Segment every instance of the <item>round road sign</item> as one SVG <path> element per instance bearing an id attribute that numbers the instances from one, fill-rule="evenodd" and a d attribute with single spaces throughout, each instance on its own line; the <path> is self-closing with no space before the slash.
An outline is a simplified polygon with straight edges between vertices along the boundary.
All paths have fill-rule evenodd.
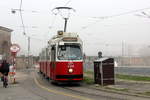
<path id="1" fill-rule="evenodd" d="M 19 52 L 20 50 L 20 46 L 17 44 L 12 44 L 11 48 L 10 46 L 10 51 L 13 52 Z"/>

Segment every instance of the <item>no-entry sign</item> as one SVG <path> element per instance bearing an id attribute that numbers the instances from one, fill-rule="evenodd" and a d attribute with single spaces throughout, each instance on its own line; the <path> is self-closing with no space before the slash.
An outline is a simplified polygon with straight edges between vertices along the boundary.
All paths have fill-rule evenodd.
<path id="1" fill-rule="evenodd" d="M 20 51 L 20 46 L 17 44 L 12 44 L 11 48 L 10 46 L 10 51 L 16 53 Z"/>

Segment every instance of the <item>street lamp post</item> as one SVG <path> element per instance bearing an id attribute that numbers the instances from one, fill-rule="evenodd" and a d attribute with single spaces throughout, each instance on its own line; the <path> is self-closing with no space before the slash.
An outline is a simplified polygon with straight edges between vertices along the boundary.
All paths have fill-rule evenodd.
<path id="1" fill-rule="evenodd" d="M 27 60 L 27 64 L 26 68 L 29 68 L 30 64 L 30 36 L 27 36 L 25 31 L 25 27 L 23 21 L 23 20 L 20 21 L 22 21 L 23 29 L 23 35 L 25 35 L 27 37 L 28 41 L 28 49 Z M 14 15 L 16 12 L 17 11 L 19 11 L 21 16 L 21 19 L 22 19 L 22 16 L 21 11 L 23 11 L 21 8 L 19 9 L 11 9 L 11 11 Z"/>
<path id="2" fill-rule="evenodd" d="M 28 35 L 28 64 L 27 68 L 29 68 L 30 64 L 30 37 Z"/>

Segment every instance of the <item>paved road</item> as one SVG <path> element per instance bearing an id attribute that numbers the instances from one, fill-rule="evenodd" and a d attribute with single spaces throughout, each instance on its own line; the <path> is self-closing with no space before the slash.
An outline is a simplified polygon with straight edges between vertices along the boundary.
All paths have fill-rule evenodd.
<path id="1" fill-rule="evenodd" d="M 41 85 L 42 83 L 42 86 L 44 86 L 50 89 L 50 90 L 61 91 L 63 91 L 63 94 L 62 92 L 57 94 L 62 95 L 66 95 L 70 97 L 70 96 L 74 98 L 75 100 L 149 100 L 149 98 L 147 99 L 147 98 L 132 96 L 127 95 L 119 94 L 114 93 L 101 90 L 97 89 L 99 90 L 91 88 L 86 85 L 80 84 L 82 85 L 61 85 L 63 84 L 57 85 L 49 84 L 49 82 L 47 80 L 43 79 L 42 78 L 40 75 L 37 75 L 41 77 L 37 77 L 38 80 Z M 54 91 L 50 91 L 52 92 Z M 69 96 L 68 94 L 69 92 Z"/>
<path id="2" fill-rule="evenodd" d="M 27 76 L 26 74 L 19 74 L 22 76 L 17 77 L 17 82 L 20 82 L 16 84 L 9 84 L 8 88 L 4 88 L 2 87 L 2 83 L 1 81 L 0 88 L 0 100 L 44 100 L 42 97 L 33 93 L 28 90 L 28 87 L 25 87 L 24 84 L 24 82 L 25 84 L 27 79 L 28 81 Z M 32 86 L 35 84 L 29 84 Z"/>
<path id="3" fill-rule="evenodd" d="M 54 85 L 52 84 L 48 81 L 42 78 L 39 74 L 35 74 L 34 70 L 29 70 L 31 71 L 19 72 L 18 71 L 19 76 L 18 74 L 17 81 L 20 83 L 16 84 L 9 84 L 9 87 L 5 89 L 5 88 L 2 87 L 2 84 L 0 84 L 0 100 L 136 100 L 145 100 L 147 99 L 137 97 L 124 95 L 113 93 L 108 93 L 104 91 L 97 90 L 85 87 L 82 85 L 66 85 Z"/>
<path id="4" fill-rule="evenodd" d="M 111 97 L 105 96 L 90 96 L 87 94 L 82 94 L 77 92 L 70 89 L 65 89 L 64 87 L 60 87 L 56 85 L 54 85 L 49 82 L 38 75 L 35 76 L 34 72 L 31 72 L 25 71 L 25 73 L 19 73 L 19 77 L 17 77 L 18 84 L 9 84 L 9 87 L 7 88 L 3 88 L 2 86 L 2 82 L 0 85 L 0 100 L 93 100 L 94 97 L 94 100 L 116 100 Z M 98 98 L 100 97 L 101 99 Z"/>

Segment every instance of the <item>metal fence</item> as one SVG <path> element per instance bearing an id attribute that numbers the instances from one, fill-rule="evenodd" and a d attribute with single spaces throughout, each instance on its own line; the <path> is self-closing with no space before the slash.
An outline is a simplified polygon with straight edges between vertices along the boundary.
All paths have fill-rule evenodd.
<path id="1" fill-rule="evenodd" d="M 150 66 L 150 57 L 113 57 L 111 58 L 115 58 L 113 59 L 117 62 L 117 66 Z M 95 59 L 96 61 L 97 57 L 95 56 L 87 56 L 84 61 L 84 70 L 93 70 L 94 66 L 93 62 L 94 62 Z"/>

